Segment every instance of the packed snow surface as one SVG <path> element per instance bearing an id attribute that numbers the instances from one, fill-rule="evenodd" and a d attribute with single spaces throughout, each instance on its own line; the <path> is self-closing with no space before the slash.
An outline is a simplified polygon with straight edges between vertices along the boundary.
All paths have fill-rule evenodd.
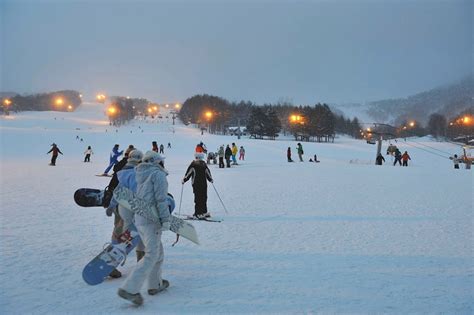
<path id="1" fill-rule="evenodd" d="M 340 136 L 332 143 L 304 143 L 304 164 L 297 161 L 296 142 L 287 136 L 273 141 L 204 134 L 192 126 L 172 125 L 171 119 L 137 120 L 119 128 L 109 126 L 101 104 L 85 103 L 74 113 L 44 112 L 26 112 L 0 118 L 1 142 L 0 282 L 0 314 L 96 314 L 101 313 L 200 314 L 407 313 L 473 314 L 474 310 L 473 197 L 472 170 L 455 170 L 448 156 L 460 152 L 460 146 L 427 138 L 400 140 L 394 144 L 411 155 L 409 167 L 392 166 L 390 157 L 384 166 L 374 166 L 376 146 Z M 193 158 L 195 145 L 202 140 L 211 151 L 223 144 L 235 143 L 246 148 L 246 159 L 228 170 L 210 164 L 217 191 L 228 209 L 226 213 L 212 186 L 208 186 L 208 207 L 213 216 L 224 219 L 222 223 L 193 222 L 201 241 L 200 247 L 182 238 L 174 248 L 175 235 L 168 231 L 164 235 L 165 258 L 163 276 L 171 282 L 170 288 L 156 296 L 149 296 L 143 288 L 144 305 L 136 308 L 117 296 L 116 291 L 137 262 L 133 253 L 120 269 L 124 277 L 93 286 L 86 285 L 81 276 L 82 269 L 110 239 L 114 219 L 106 216 L 103 208 L 80 208 L 72 198 L 75 190 L 82 187 L 105 188 L 110 179 L 93 175 L 104 172 L 111 149 L 116 142 L 123 149 L 131 143 L 143 151 L 151 149 L 152 140 L 164 144 L 170 192 L 176 197 L 178 214 L 184 172 Z M 193 214 L 193 190 L 188 181 L 183 188 L 181 214 Z M 45 155 L 54 141 L 64 154 L 59 156 L 56 167 L 48 166 L 50 155 Z M 90 163 L 83 163 L 84 152 L 89 144 L 94 150 Z M 292 147 L 294 163 L 286 162 L 286 150 Z M 316 153 L 321 163 L 307 162 Z M 383 142 L 383 153 L 389 143 Z M 173 148 L 165 149 L 169 141 Z"/>

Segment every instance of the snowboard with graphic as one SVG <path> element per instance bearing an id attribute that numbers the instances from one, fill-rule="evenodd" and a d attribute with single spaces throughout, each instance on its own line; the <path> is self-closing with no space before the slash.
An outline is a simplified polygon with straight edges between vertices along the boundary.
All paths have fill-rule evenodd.
<path id="1" fill-rule="evenodd" d="M 142 199 L 138 198 L 132 191 L 122 186 L 118 186 L 113 193 L 115 200 L 122 206 L 130 210 L 136 214 L 140 215 L 160 225 L 159 221 L 158 211 L 155 206 Z M 193 225 L 178 217 L 171 215 L 170 218 L 170 230 L 175 233 L 199 245 L 198 235 Z"/>
<path id="2" fill-rule="evenodd" d="M 135 248 L 140 241 L 140 237 L 134 226 L 119 236 L 120 243 L 111 244 L 107 245 L 104 250 L 88 263 L 83 270 L 82 275 L 85 282 L 90 285 L 97 285 L 103 282 L 115 268 L 125 261 L 127 254 Z"/>
<path id="3" fill-rule="evenodd" d="M 102 206 L 103 202 L 104 192 L 104 190 L 95 189 L 91 188 L 80 188 L 75 191 L 74 195 L 74 199 L 77 205 L 84 207 L 93 207 Z"/>

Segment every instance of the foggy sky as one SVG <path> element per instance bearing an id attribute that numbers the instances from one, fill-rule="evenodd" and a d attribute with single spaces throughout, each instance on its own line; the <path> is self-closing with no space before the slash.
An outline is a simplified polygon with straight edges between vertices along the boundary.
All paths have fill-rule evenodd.
<path id="1" fill-rule="evenodd" d="M 13 91 L 21 93 L 34 93 L 65 89 L 79 90 L 88 98 L 99 92 L 115 95 L 142 97 L 158 102 L 181 102 L 195 94 L 208 93 L 232 100 L 249 100 L 259 103 L 287 100 L 297 104 L 313 104 L 317 102 L 360 102 L 406 96 L 458 80 L 472 71 L 472 24 L 473 6 L 471 1 L 277 1 L 133 1 L 20 1 L 0 0 L 0 91 Z"/>

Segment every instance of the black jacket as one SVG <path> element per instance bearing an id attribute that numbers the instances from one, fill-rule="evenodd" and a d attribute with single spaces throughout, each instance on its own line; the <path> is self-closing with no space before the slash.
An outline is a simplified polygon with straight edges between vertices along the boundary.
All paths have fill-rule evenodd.
<path id="1" fill-rule="evenodd" d="M 207 180 L 211 182 L 213 182 L 213 180 L 209 169 L 207 166 L 206 162 L 202 160 L 194 160 L 189 166 L 187 170 L 184 178 L 184 182 L 188 181 L 191 177 L 192 179 L 192 185 L 195 186 L 201 187 L 203 186 L 207 186 Z"/>

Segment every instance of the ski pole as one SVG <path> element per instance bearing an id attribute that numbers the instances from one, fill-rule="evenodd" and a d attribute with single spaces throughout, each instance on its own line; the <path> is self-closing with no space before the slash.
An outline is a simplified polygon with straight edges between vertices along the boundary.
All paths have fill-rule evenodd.
<path id="1" fill-rule="evenodd" d="M 213 183 L 212 181 L 211 183 L 220 201 L 223 206 L 223 207 L 225 211 L 227 215 L 228 213 L 228 212 L 218 192 Z"/>
<path id="2" fill-rule="evenodd" d="M 182 184 L 182 187 L 180 197 L 180 201 L 179 206 L 178 215 L 181 215 L 180 211 L 181 213 L 182 198 L 183 194 L 184 184 Z"/>

